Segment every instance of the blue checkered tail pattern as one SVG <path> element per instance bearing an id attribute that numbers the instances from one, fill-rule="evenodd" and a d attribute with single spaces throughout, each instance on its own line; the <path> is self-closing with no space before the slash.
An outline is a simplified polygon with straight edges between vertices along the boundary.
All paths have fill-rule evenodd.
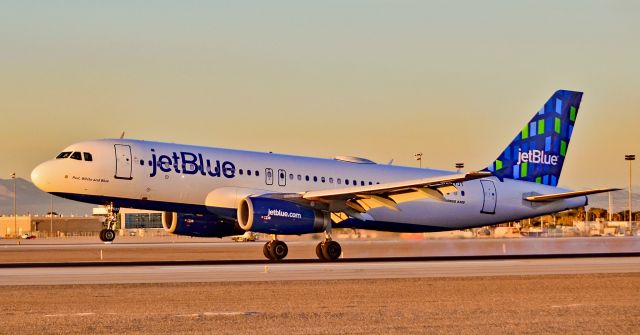
<path id="1" fill-rule="evenodd" d="M 555 92 L 545 104 L 523 128 L 511 143 L 487 169 L 500 179 L 514 179 L 548 185 L 557 186 L 570 141 L 573 132 L 578 111 L 582 96 L 581 92 L 561 90 Z"/>

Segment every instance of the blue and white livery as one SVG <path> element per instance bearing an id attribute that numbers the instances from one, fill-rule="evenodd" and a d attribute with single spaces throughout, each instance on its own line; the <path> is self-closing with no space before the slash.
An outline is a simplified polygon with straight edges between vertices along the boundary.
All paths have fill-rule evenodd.
<path id="1" fill-rule="evenodd" d="M 491 165 L 479 171 L 464 173 L 376 164 L 366 159 L 342 156 L 331 159 L 314 158 L 124 139 L 104 139 L 76 143 L 66 148 L 54 159 L 44 162 L 33 170 L 31 180 L 43 191 L 70 199 L 107 206 L 110 214 L 100 238 L 105 241 L 115 239 L 113 228 L 118 208 L 123 207 L 163 211 L 163 225 L 170 233 L 194 236 L 219 237 L 242 234 L 247 231 L 273 234 L 273 239 L 265 244 L 264 253 L 267 258 L 277 260 L 286 257 L 288 249 L 284 242 L 277 239 L 277 235 L 286 235 L 325 232 L 325 238 L 315 250 L 321 260 L 336 260 L 341 253 L 341 246 L 331 238 L 331 228 L 354 228 L 401 232 L 427 232 L 471 228 L 543 215 L 586 205 L 588 194 L 610 191 L 605 189 L 574 192 L 556 187 L 567 152 L 583 93 L 562 90 L 556 92 Z"/>

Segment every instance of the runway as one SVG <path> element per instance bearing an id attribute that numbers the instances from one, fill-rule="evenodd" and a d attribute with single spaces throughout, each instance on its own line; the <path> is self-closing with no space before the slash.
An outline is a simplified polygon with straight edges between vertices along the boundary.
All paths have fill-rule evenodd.
<path id="1" fill-rule="evenodd" d="M 115 266 L 8 268 L 0 269 L 0 285 L 51 285 L 96 284 L 157 283 L 285 281 L 306 280 L 379 279 L 403 278 L 520 276 L 596 274 L 629 273 L 640 273 L 640 257 L 599 257 L 593 258 L 516 259 L 508 260 L 417 261 L 376 262 L 298 263 L 289 263 L 218 265 L 168 265 L 146 266 Z"/>

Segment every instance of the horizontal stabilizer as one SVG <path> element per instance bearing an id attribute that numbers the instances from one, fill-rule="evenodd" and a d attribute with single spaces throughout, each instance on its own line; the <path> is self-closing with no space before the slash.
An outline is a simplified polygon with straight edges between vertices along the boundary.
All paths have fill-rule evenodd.
<path id="1" fill-rule="evenodd" d="M 550 194 L 543 195 L 529 196 L 525 197 L 524 199 L 531 202 L 550 202 L 570 198 L 589 195 L 593 194 L 602 193 L 621 190 L 617 188 L 609 188 L 607 189 L 598 189 L 579 191 Z"/>

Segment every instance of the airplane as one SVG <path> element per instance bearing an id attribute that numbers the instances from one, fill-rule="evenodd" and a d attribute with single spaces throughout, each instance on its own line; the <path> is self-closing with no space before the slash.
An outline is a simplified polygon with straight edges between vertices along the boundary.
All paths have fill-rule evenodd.
<path id="1" fill-rule="evenodd" d="M 271 234 L 271 239 L 262 247 L 265 257 L 273 261 L 285 259 L 289 247 L 277 236 L 324 233 L 324 238 L 316 247 L 316 256 L 322 261 L 336 261 L 343 249 L 331 236 L 332 228 L 364 229 L 395 232 L 430 232 L 472 228 L 544 215 L 587 205 L 587 195 L 616 190 L 611 188 L 574 191 L 557 187 L 582 97 L 582 92 L 560 90 L 555 92 L 496 159 L 485 168 L 467 173 L 379 164 L 364 158 L 343 156 L 327 159 L 126 139 L 100 139 L 71 144 L 53 159 L 43 162 L 32 171 L 31 180 L 43 191 L 68 199 L 106 206 L 109 213 L 99 237 L 105 242 L 114 241 L 116 216 L 121 207 L 161 211 L 163 227 L 172 234 L 207 237 L 225 237 L 249 232 Z"/>

